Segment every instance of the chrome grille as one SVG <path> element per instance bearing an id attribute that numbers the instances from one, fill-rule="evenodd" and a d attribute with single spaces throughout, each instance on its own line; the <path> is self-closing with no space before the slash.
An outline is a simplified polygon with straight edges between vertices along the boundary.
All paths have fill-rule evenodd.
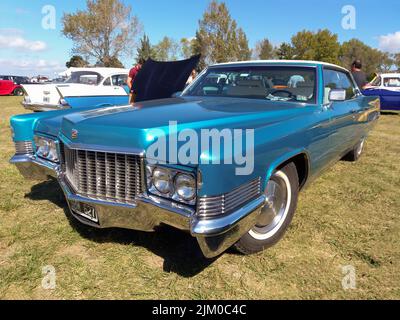
<path id="1" fill-rule="evenodd" d="M 15 142 L 15 146 L 16 154 L 19 155 L 32 154 L 34 153 L 32 141 L 20 141 L 19 142 Z"/>
<path id="2" fill-rule="evenodd" d="M 134 203 L 136 196 L 140 194 L 142 190 L 142 158 L 137 155 L 111 153 L 70 149 L 66 145 L 62 146 L 63 170 L 69 183 L 76 193 L 82 196 L 101 200 L 122 203 Z"/>
<path id="3" fill-rule="evenodd" d="M 205 197 L 199 198 L 198 209 L 198 216 L 205 218 L 210 218 L 214 217 L 228 214 L 232 212 L 241 207 L 250 201 L 260 196 L 261 192 L 261 182 L 260 177 L 226 194 L 220 196 L 214 197 Z"/>

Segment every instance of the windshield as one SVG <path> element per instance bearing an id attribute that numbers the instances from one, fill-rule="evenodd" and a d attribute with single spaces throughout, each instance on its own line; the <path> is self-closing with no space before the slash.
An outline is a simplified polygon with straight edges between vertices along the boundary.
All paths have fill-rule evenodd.
<path id="1" fill-rule="evenodd" d="M 73 72 L 69 78 L 64 82 L 67 83 L 77 83 L 82 84 L 97 85 L 101 82 L 102 78 L 100 74 L 96 72 L 82 71 L 78 72 Z"/>
<path id="2" fill-rule="evenodd" d="M 210 68 L 185 91 L 183 95 L 190 96 L 238 97 L 242 98 L 259 99 L 275 101 L 284 101 L 316 103 L 316 69 L 311 67 L 271 66 L 254 66 L 252 67 L 232 67 Z"/>

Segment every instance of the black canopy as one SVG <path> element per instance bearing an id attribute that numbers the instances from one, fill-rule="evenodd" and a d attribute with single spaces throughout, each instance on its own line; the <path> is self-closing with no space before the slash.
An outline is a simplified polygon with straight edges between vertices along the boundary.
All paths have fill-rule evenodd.
<path id="1" fill-rule="evenodd" d="M 170 98 L 175 93 L 183 90 L 190 75 L 193 69 L 195 69 L 200 59 L 200 55 L 198 55 L 186 60 L 169 62 L 159 62 L 151 59 L 147 60 L 133 82 L 133 88 L 137 94 L 135 101 L 139 102 L 144 101 L 157 99 Z"/>

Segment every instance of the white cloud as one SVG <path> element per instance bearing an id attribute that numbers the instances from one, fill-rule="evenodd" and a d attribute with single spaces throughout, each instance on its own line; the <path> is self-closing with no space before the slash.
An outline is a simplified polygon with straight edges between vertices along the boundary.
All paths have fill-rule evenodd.
<path id="1" fill-rule="evenodd" d="M 398 32 L 387 34 L 388 35 L 383 35 L 379 37 L 379 48 L 384 51 L 386 51 L 392 53 L 399 53 L 400 51 L 400 31 L 396 31 Z"/>
<path id="2" fill-rule="evenodd" d="M 23 59 L 18 58 L 14 59 L 0 59 L 0 69 L 4 74 L 27 75 L 27 76 L 42 75 L 47 75 L 53 78 L 55 74 L 65 70 L 66 68 L 64 65 L 57 61 L 46 60 L 42 59 Z"/>
<path id="3" fill-rule="evenodd" d="M 13 49 L 21 51 L 27 51 L 36 52 L 43 51 L 47 48 L 47 44 L 42 41 L 33 41 L 25 39 L 21 30 L 15 29 L 0 29 L 0 49 Z"/>

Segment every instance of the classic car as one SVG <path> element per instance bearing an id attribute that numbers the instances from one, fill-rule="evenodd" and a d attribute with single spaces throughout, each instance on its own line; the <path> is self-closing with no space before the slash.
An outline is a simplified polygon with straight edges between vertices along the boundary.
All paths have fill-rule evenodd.
<path id="1" fill-rule="evenodd" d="M 129 70 L 116 68 L 77 68 L 65 82 L 61 83 L 56 83 L 27 85 L 23 85 L 26 95 L 22 103 L 25 108 L 34 111 L 47 111 L 73 108 L 90 107 L 94 108 L 115 105 L 123 105 L 128 103 L 128 96 L 129 90 L 127 84 L 127 79 Z"/>
<path id="2" fill-rule="evenodd" d="M 21 85 L 17 84 L 12 80 L 1 80 L 0 78 L 0 96 L 5 95 L 9 95 L 22 96 L 24 93 L 23 89 Z"/>
<path id="3" fill-rule="evenodd" d="M 151 232 L 165 224 L 187 232 L 196 239 L 203 254 L 208 258 L 216 257 L 232 246 L 244 254 L 256 253 L 277 243 L 284 235 L 294 215 L 299 192 L 335 162 L 341 159 L 356 161 L 361 156 L 367 135 L 380 116 L 379 98 L 362 96 L 349 71 L 335 65 L 308 61 L 257 61 L 213 65 L 202 72 L 197 79 L 180 94 L 174 97 L 136 103 L 132 106 L 109 107 L 91 110 L 87 108 L 78 111 L 64 110 L 46 113 L 12 116 L 11 123 L 16 152 L 11 161 L 25 178 L 41 180 L 51 177 L 57 179 L 64 193 L 72 216 L 82 223 L 95 228 L 117 227 Z"/>
<path id="4" fill-rule="evenodd" d="M 381 101 L 381 110 L 394 111 L 400 111 L 400 73 L 390 73 L 386 74 L 380 74 L 375 77 L 369 84 L 367 84 L 362 93 L 367 96 L 379 96 Z"/>

